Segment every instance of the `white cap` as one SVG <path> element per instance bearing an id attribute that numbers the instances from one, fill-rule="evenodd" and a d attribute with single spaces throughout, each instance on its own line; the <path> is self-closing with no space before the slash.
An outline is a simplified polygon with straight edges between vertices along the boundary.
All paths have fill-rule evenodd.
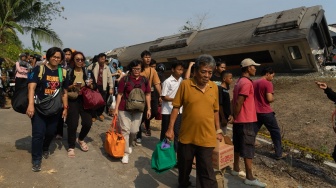
<path id="1" fill-rule="evenodd" d="M 256 66 L 260 66 L 260 64 L 256 63 L 251 59 L 249 58 L 244 59 L 241 63 L 241 67 L 247 67 L 252 65 Z"/>

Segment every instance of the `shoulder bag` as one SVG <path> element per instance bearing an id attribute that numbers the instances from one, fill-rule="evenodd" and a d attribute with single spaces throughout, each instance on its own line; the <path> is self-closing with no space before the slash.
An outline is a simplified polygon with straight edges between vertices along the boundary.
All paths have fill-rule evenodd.
<path id="1" fill-rule="evenodd" d="M 84 109 L 92 109 L 94 110 L 104 106 L 105 104 L 105 102 L 101 94 L 97 90 L 93 90 L 87 87 L 83 87 L 80 92 L 80 96 L 81 94 L 83 98 L 83 105 Z"/>
<path id="2" fill-rule="evenodd" d="M 61 111 L 63 107 L 62 96 L 62 89 L 63 75 L 63 71 L 61 67 L 59 65 L 58 70 L 58 72 L 60 84 L 60 88 L 55 91 L 53 95 L 50 95 L 43 99 L 39 99 L 38 95 L 35 95 L 35 99 L 34 101 L 35 105 L 35 109 L 41 114 L 45 116 L 52 116 L 57 114 Z"/>
<path id="3" fill-rule="evenodd" d="M 105 151 L 110 155 L 116 158 L 120 158 L 124 156 L 125 146 L 125 140 L 122 134 L 120 133 L 119 132 L 117 124 L 116 126 L 117 117 L 114 117 L 112 121 L 112 123 L 109 130 L 106 132 L 106 136 L 104 144 Z"/>
<path id="4" fill-rule="evenodd" d="M 85 87 L 81 88 L 79 95 L 82 95 L 83 99 L 83 108 L 87 110 L 90 109 L 94 110 L 99 108 L 105 106 L 105 101 L 102 96 L 98 90 L 94 90 L 88 87 Z M 85 75 L 88 75 L 88 71 L 89 70 L 85 69 Z M 93 65 L 92 72 L 94 68 L 96 64 L 93 64 Z"/>

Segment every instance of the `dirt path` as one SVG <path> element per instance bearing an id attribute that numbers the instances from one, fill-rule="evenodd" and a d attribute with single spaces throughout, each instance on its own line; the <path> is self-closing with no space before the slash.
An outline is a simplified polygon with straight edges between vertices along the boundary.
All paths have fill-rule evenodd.
<path id="1" fill-rule="evenodd" d="M 35 173 L 31 171 L 30 157 L 31 125 L 29 119 L 24 115 L 16 113 L 11 109 L 7 110 L 0 109 L 0 187 L 112 187 L 177 187 L 177 168 L 161 175 L 154 173 L 150 168 L 150 162 L 151 154 L 155 145 L 158 141 L 160 121 L 153 121 L 153 137 L 144 137 L 143 147 L 135 147 L 129 165 L 122 165 L 119 160 L 107 156 L 103 150 L 102 145 L 110 121 L 109 117 L 104 123 L 98 121 L 94 124 L 87 140 L 91 151 L 85 153 L 76 148 L 76 159 L 69 159 L 66 155 L 67 140 L 53 142 L 51 149 L 52 154 L 49 159 L 43 160 L 41 173 Z M 272 105 L 279 123 L 283 130 L 283 138 L 330 154 L 334 146 L 336 137 L 331 128 L 331 111 L 335 108 L 333 102 L 329 101 L 323 92 L 315 86 L 314 81 L 319 80 L 326 81 L 332 87 L 336 89 L 336 78 L 323 78 L 313 75 L 281 76 L 277 75 L 274 81 L 275 95 L 275 101 Z M 301 158 L 305 153 L 292 153 L 290 147 L 285 148 L 291 157 L 278 161 L 271 158 L 273 151 L 271 146 L 262 143 L 257 149 L 253 167 L 255 176 L 266 183 L 271 187 L 281 188 L 290 187 L 294 188 L 303 187 L 313 188 L 318 187 L 336 187 L 336 170 L 315 162 Z M 250 187 L 243 184 L 244 179 L 225 174 L 226 185 L 231 188 Z M 195 171 L 193 171 L 191 180 L 195 183 Z M 240 169 L 244 169 L 242 161 Z M 265 129 L 261 132 L 267 133 Z"/>

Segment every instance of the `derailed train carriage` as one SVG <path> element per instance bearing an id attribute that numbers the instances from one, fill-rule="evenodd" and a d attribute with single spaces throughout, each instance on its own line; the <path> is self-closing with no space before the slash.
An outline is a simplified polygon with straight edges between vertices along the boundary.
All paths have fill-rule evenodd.
<path id="1" fill-rule="evenodd" d="M 321 6 L 315 6 L 311 7 L 301 7 L 268 14 L 262 17 L 222 26 L 198 31 L 192 31 L 169 36 L 162 37 L 152 41 L 125 47 L 117 48 L 106 54 L 110 57 L 117 58 L 125 65 L 133 59 L 140 59 L 140 53 L 144 50 L 148 50 L 152 53 L 152 57 L 159 63 L 164 63 L 169 69 L 171 61 L 178 60 L 186 62 L 193 61 L 201 54 L 210 54 L 216 58 L 225 61 L 229 70 L 239 69 L 240 62 L 245 58 L 251 58 L 265 66 L 271 66 L 278 72 L 288 73 L 291 72 L 313 72 L 320 71 L 323 60 L 329 59 L 332 54 L 333 45 L 324 12 Z"/>

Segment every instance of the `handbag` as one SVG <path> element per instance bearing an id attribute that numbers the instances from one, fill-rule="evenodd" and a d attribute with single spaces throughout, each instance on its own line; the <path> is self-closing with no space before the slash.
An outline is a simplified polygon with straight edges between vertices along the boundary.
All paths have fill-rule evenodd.
<path id="1" fill-rule="evenodd" d="M 106 136 L 104 144 L 105 151 L 110 155 L 116 158 L 120 158 L 124 156 L 125 148 L 125 140 L 122 134 L 119 133 L 117 129 L 118 126 L 116 125 L 117 117 L 114 117 L 112 121 L 112 123 L 109 130 L 106 132 Z"/>
<path id="2" fill-rule="evenodd" d="M 155 120 L 162 120 L 162 107 L 160 106 L 158 106 L 158 111 L 155 117 Z"/>
<path id="3" fill-rule="evenodd" d="M 87 87 L 83 87 L 80 92 L 80 96 L 81 94 L 83 98 L 83 105 L 84 109 L 92 109 L 94 110 L 99 108 L 105 106 L 105 102 L 101 94 L 97 90 L 93 90 Z"/>
<path id="4" fill-rule="evenodd" d="M 152 155 L 151 162 L 151 168 L 155 170 L 154 171 L 158 173 L 162 173 L 167 171 L 174 167 L 176 164 L 176 155 L 175 153 L 173 141 L 169 142 L 167 139 L 165 139 L 156 144 L 156 147 Z"/>
<path id="5" fill-rule="evenodd" d="M 35 109 L 41 114 L 45 116 L 52 116 L 57 114 L 61 111 L 63 107 L 62 96 L 62 83 L 59 89 L 55 90 L 56 91 L 52 94 L 54 95 L 49 95 L 43 99 L 39 99 L 38 95 L 35 95 L 34 97 Z M 63 82 L 63 71 L 61 67 L 58 67 L 58 72 L 60 84 L 61 83 Z"/>

